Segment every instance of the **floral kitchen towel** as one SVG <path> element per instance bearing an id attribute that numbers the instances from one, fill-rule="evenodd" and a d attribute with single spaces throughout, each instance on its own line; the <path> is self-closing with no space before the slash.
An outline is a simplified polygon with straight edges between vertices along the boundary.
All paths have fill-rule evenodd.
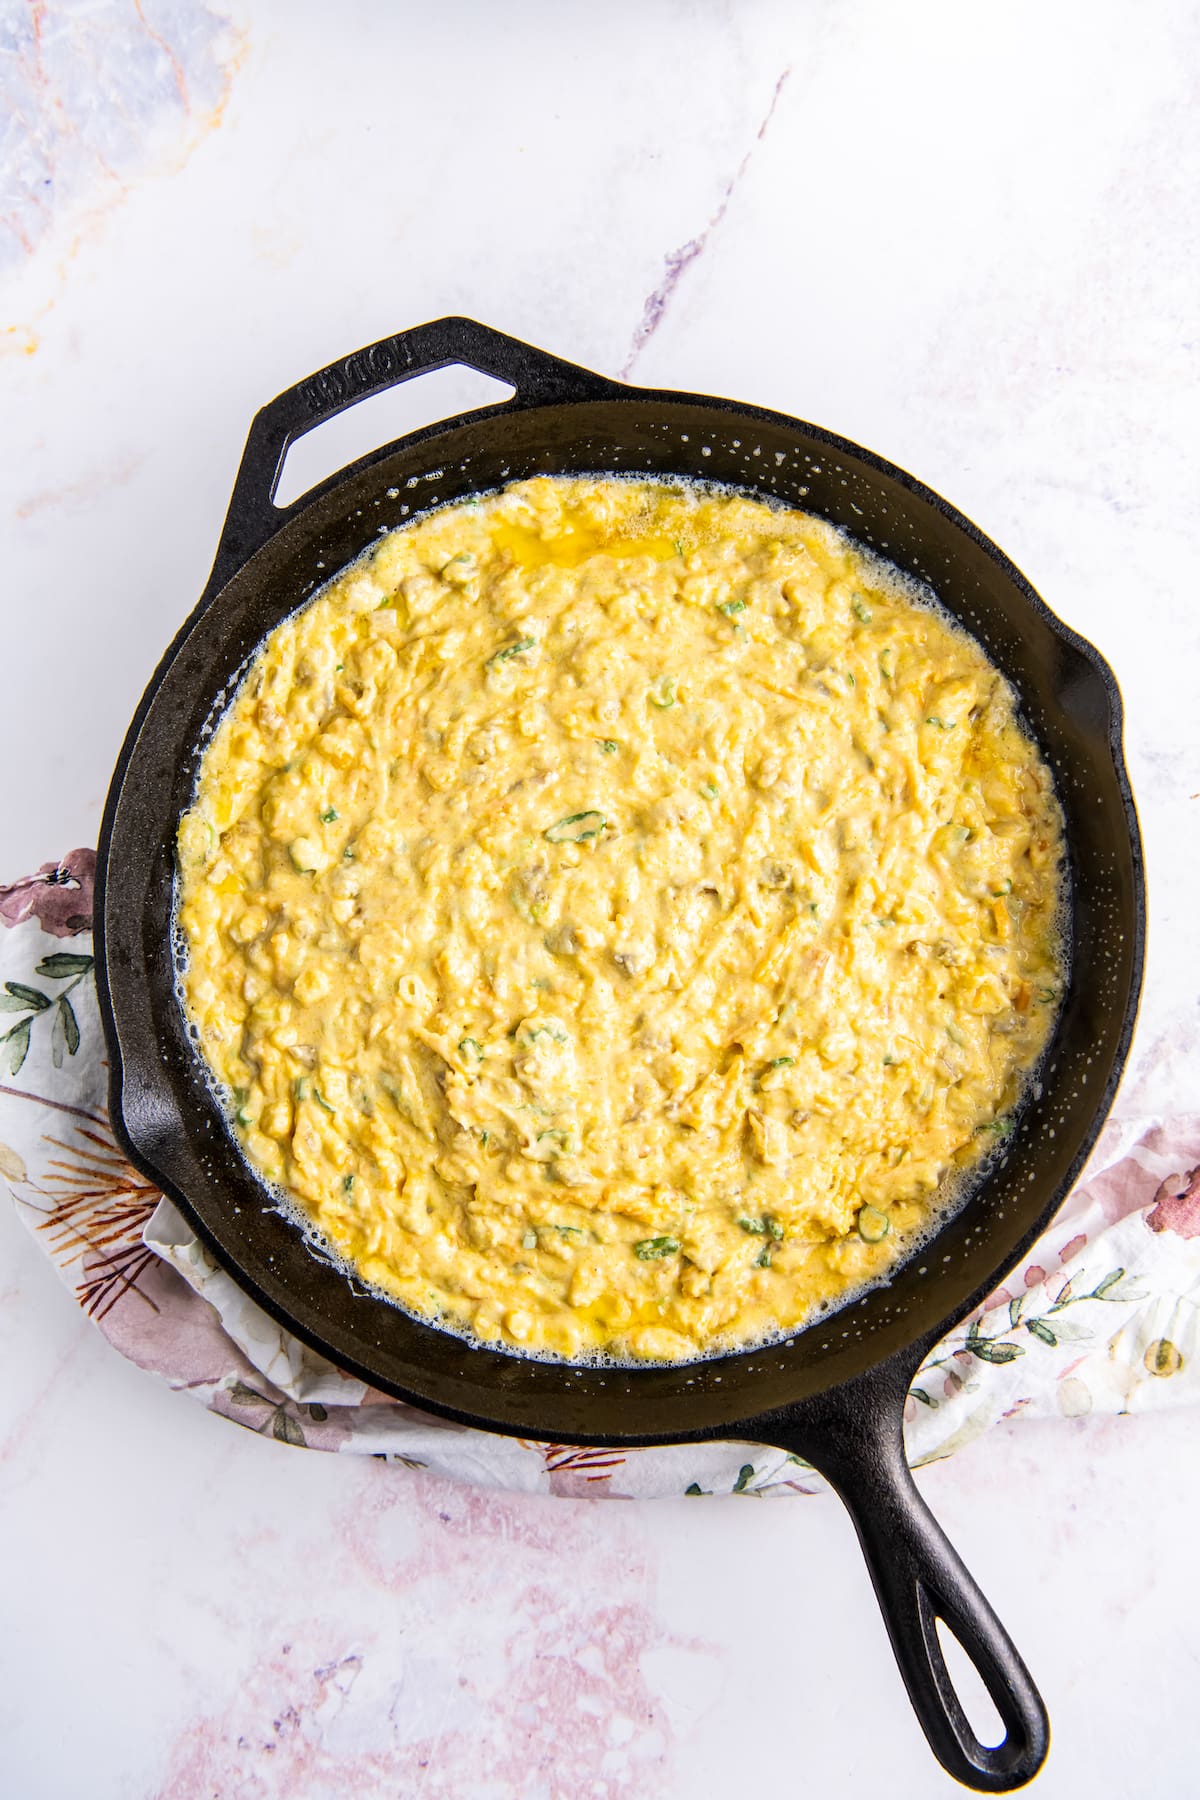
<path id="1" fill-rule="evenodd" d="M 0 891 L 0 1166 L 22 1218 L 99 1330 L 119 1352 L 237 1423 L 295 1446 L 392 1457 L 458 1479 L 499 1487 L 621 1497 L 717 1493 L 814 1492 L 822 1485 L 812 1469 L 779 1451 L 728 1443 L 620 1452 L 507 1439 L 444 1423 L 366 1386 L 315 1355 L 268 1318 L 209 1257 L 178 1213 L 120 1154 L 107 1122 L 105 1050 L 96 1006 L 90 932 L 95 853 L 81 848 Z M 1028 1259 L 969 1321 L 937 1347 L 913 1383 L 906 1411 L 908 1453 L 915 1466 L 948 1455 L 1002 1417 L 1138 1410 L 1200 1398 L 1200 1114 L 1148 1119 L 1123 1115 L 1119 1102 L 1079 1185 Z"/>

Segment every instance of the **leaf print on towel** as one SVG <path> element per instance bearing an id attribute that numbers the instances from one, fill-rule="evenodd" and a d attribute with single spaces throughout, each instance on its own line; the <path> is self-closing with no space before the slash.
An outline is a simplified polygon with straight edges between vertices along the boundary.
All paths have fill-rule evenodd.
<path id="1" fill-rule="evenodd" d="M 0 1034 L 0 1069 L 14 1078 L 24 1065 L 30 1045 L 33 1024 L 40 1017 L 49 1014 L 52 1020 L 51 1042 L 53 1067 L 61 1069 L 65 1055 L 76 1056 L 81 1042 L 79 1025 L 70 997 L 74 989 L 94 970 L 93 956 L 73 953 L 54 953 L 37 963 L 33 973 L 47 981 L 67 983 L 53 995 L 22 981 L 8 980 L 0 987 L 0 1012 L 22 1012 L 28 1015 Z"/>
<path id="2" fill-rule="evenodd" d="M 1040 1316 L 1020 1320 L 1026 1330 L 1046 1346 L 1056 1348 L 1059 1344 L 1088 1341 L 1095 1335 L 1094 1326 L 1074 1319 L 1066 1321 L 1059 1316 L 1065 1308 L 1089 1301 L 1129 1303 L 1145 1298 L 1145 1284 L 1127 1275 L 1124 1267 L 1116 1267 L 1101 1279 L 1094 1288 L 1076 1292 L 1076 1279 L 1069 1279 L 1059 1291 L 1052 1305 Z M 1015 1326 L 1027 1295 L 1022 1295 L 1010 1304 L 1010 1319 Z"/>
<path id="3" fill-rule="evenodd" d="M 0 885 L 0 922 L 12 927 L 32 918 L 37 919 L 43 930 L 56 937 L 67 937 L 91 930 L 96 854 L 91 848 L 76 848 L 57 862 L 43 864 L 35 874 L 10 885 Z"/>
<path id="4" fill-rule="evenodd" d="M 590 1484 L 607 1483 L 614 1472 L 626 1463 L 628 1453 L 608 1448 L 584 1447 L 571 1445 L 528 1441 L 528 1448 L 541 1456 L 545 1472 L 549 1479 L 551 1493 L 564 1498 L 581 1497 L 593 1489 Z"/>
<path id="5" fill-rule="evenodd" d="M 974 1359 L 994 1365 L 1011 1363 L 1025 1354 L 1023 1346 L 1008 1339 L 1006 1329 L 989 1338 L 982 1333 L 979 1315 L 970 1321 L 963 1343 L 943 1356 L 925 1360 L 918 1373 L 918 1382 L 937 1369 L 949 1368 L 944 1383 L 946 1397 L 965 1386 L 970 1386 L 965 1373 L 952 1366 L 956 1363 L 969 1370 Z M 927 1408 L 936 1409 L 938 1403 L 923 1386 L 913 1385 L 909 1390 L 910 1397 L 919 1401 Z"/>
<path id="6" fill-rule="evenodd" d="M 730 1495 L 745 1495 L 753 1497 L 763 1497 L 774 1487 L 784 1487 L 800 1493 L 808 1493 L 812 1490 L 793 1480 L 772 1480 L 769 1476 L 762 1480 L 758 1480 L 758 1471 L 753 1463 L 745 1463 L 740 1466 L 729 1490 Z M 684 1490 L 685 1497 L 711 1497 L 716 1490 L 703 1487 L 698 1481 L 693 1481 Z M 789 1454 L 786 1460 L 789 1465 L 794 1465 L 809 1473 L 815 1473 L 814 1466 L 795 1454 Z"/>
<path id="7" fill-rule="evenodd" d="M 31 1211 L 41 1214 L 36 1227 L 46 1237 L 54 1260 L 62 1267 L 78 1262 L 82 1265 L 76 1288 L 78 1301 L 88 1314 L 100 1320 L 123 1295 L 134 1293 L 156 1312 L 158 1304 L 138 1287 L 140 1276 L 159 1260 L 142 1241 L 142 1230 L 162 1196 L 123 1158 L 106 1124 L 73 1125 L 74 1143 L 47 1135 L 42 1139 L 52 1152 L 41 1180 L 30 1185 L 44 1206 L 28 1195 L 24 1202 Z"/>
<path id="8" fill-rule="evenodd" d="M 964 1347 L 977 1359 L 993 1364 L 1007 1364 L 1024 1354 L 1023 1347 L 1015 1342 L 1005 1340 L 1005 1333 L 1001 1332 L 995 1338 L 987 1338 L 982 1334 L 978 1319 L 972 1319 Z"/>
<path id="9" fill-rule="evenodd" d="M 263 1435 L 270 1435 L 276 1440 L 294 1447 L 306 1447 L 307 1439 L 297 1416 L 297 1404 L 284 1398 L 276 1400 L 263 1394 L 239 1379 L 234 1381 L 228 1391 L 230 1400 L 238 1406 L 251 1410 L 260 1407 L 267 1409 L 267 1414 L 261 1425 L 242 1420 L 236 1421 Z M 328 1417 L 325 1407 L 309 1406 L 307 1410 L 320 1423 Z"/>
<path id="10" fill-rule="evenodd" d="M 1145 1298 L 1145 1284 L 1117 1266 L 1089 1288 L 1086 1278 L 1078 1276 L 1066 1279 L 1049 1306 L 1035 1316 L 1026 1316 L 1026 1306 L 1046 1274 L 1039 1267 L 1035 1284 L 1008 1302 L 1002 1328 L 990 1336 L 983 1331 L 982 1319 L 989 1315 L 988 1308 L 970 1320 L 962 1341 L 947 1349 L 945 1354 L 925 1360 L 909 1392 L 909 1401 L 936 1411 L 940 1402 L 930 1390 L 929 1376 L 936 1370 L 947 1370 L 943 1380 L 944 1399 L 952 1399 L 960 1390 L 973 1391 L 976 1385 L 968 1375 L 974 1359 L 994 1366 L 1010 1364 L 1026 1354 L 1027 1347 L 1013 1335 L 1023 1329 L 1035 1342 L 1047 1348 L 1090 1341 L 1096 1334 L 1093 1324 L 1060 1316 L 1068 1308 L 1086 1302 L 1132 1304 Z M 989 1316 L 995 1317 L 1002 1309 L 993 1308 Z"/>

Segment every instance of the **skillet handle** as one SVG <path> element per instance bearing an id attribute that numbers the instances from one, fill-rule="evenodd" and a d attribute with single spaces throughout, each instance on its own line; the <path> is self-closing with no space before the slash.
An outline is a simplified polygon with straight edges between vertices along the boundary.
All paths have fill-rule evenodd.
<path id="1" fill-rule="evenodd" d="M 805 1404 L 793 1414 L 755 1422 L 752 1435 L 802 1454 L 828 1479 L 850 1512 L 908 1695 L 933 1752 L 950 1776 L 981 1792 L 1007 1792 L 1032 1781 L 1047 1757 L 1050 1733 L 1046 1708 L 1016 1647 L 916 1489 L 905 1455 L 902 1434 L 903 1404 L 913 1369 L 909 1356 Z M 977 1738 L 955 1691 L 935 1627 L 942 1619 L 978 1669 L 1004 1725 L 1001 1743 L 988 1747 Z"/>
<path id="2" fill-rule="evenodd" d="M 591 398 L 617 391 L 621 385 L 468 318 L 451 316 L 426 323 L 380 340 L 330 364 L 284 391 L 257 413 L 251 425 L 203 604 L 300 509 L 309 504 L 324 483 L 288 507 L 277 507 L 273 499 L 288 449 L 298 438 L 364 398 L 443 367 L 459 363 L 511 384 L 517 392 L 498 407 L 471 410 L 482 413 Z M 440 430 L 458 420 L 441 421 Z M 330 480 L 340 480 L 346 469 Z"/>

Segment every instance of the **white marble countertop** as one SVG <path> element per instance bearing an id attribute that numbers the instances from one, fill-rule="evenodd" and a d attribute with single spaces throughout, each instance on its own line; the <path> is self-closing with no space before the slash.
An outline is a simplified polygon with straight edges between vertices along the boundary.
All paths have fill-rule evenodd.
<path id="1" fill-rule="evenodd" d="M 1059 613 L 1101 647 L 1121 679 L 1153 888 L 1149 983 L 1129 1082 L 1146 1112 L 1192 1105 L 1158 1051 L 1197 1010 L 1200 626 L 1187 571 L 1195 546 L 1196 11 L 1186 0 L 964 8 L 947 0 L 749 0 L 619 0 L 602 10 L 546 4 L 256 4 L 0 2 L 0 622 L 0 880 L 94 838 L 110 769 L 137 695 L 205 580 L 250 415 L 281 388 L 336 356 L 422 318 L 463 311 L 609 374 L 742 397 L 814 420 L 876 449 L 946 493 L 1007 550 Z M 318 1800 L 388 1792 L 446 1800 L 669 1800 L 791 1786 L 825 1796 L 949 1794 L 908 1710 L 846 1518 L 831 1499 L 613 1504 L 483 1494 L 375 1462 L 299 1453 L 239 1431 L 151 1381 L 104 1346 L 5 1207 L 0 1208 L 0 1504 L 8 1553 L 0 1663 L 0 1790 L 4 1795 Z M 919 1482 L 1025 1654 L 1049 1702 L 1056 1742 L 1038 1791 L 1053 1797 L 1192 1794 L 1200 1574 L 1194 1550 L 1200 1443 L 1194 1414 L 1006 1426 Z M 465 392 L 450 377 L 325 429 L 328 469 Z"/>

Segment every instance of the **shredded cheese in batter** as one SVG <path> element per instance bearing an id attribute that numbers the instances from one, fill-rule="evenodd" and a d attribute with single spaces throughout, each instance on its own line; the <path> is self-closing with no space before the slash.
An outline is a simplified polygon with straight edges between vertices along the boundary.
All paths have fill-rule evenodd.
<path id="1" fill-rule="evenodd" d="M 1060 815 L 1047 769 L 1015 718 L 1012 693 L 976 643 L 825 522 L 728 493 L 631 481 L 540 478 L 396 530 L 269 636 L 208 746 L 178 838 L 183 1001 L 251 1166 L 286 1193 L 360 1275 L 421 1317 L 534 1354 L 685 1360 L 786 1332 L 890 1268 L 1004 1131 L 1022 1081 L 1046 1044 L 1062 984 Z"/>

